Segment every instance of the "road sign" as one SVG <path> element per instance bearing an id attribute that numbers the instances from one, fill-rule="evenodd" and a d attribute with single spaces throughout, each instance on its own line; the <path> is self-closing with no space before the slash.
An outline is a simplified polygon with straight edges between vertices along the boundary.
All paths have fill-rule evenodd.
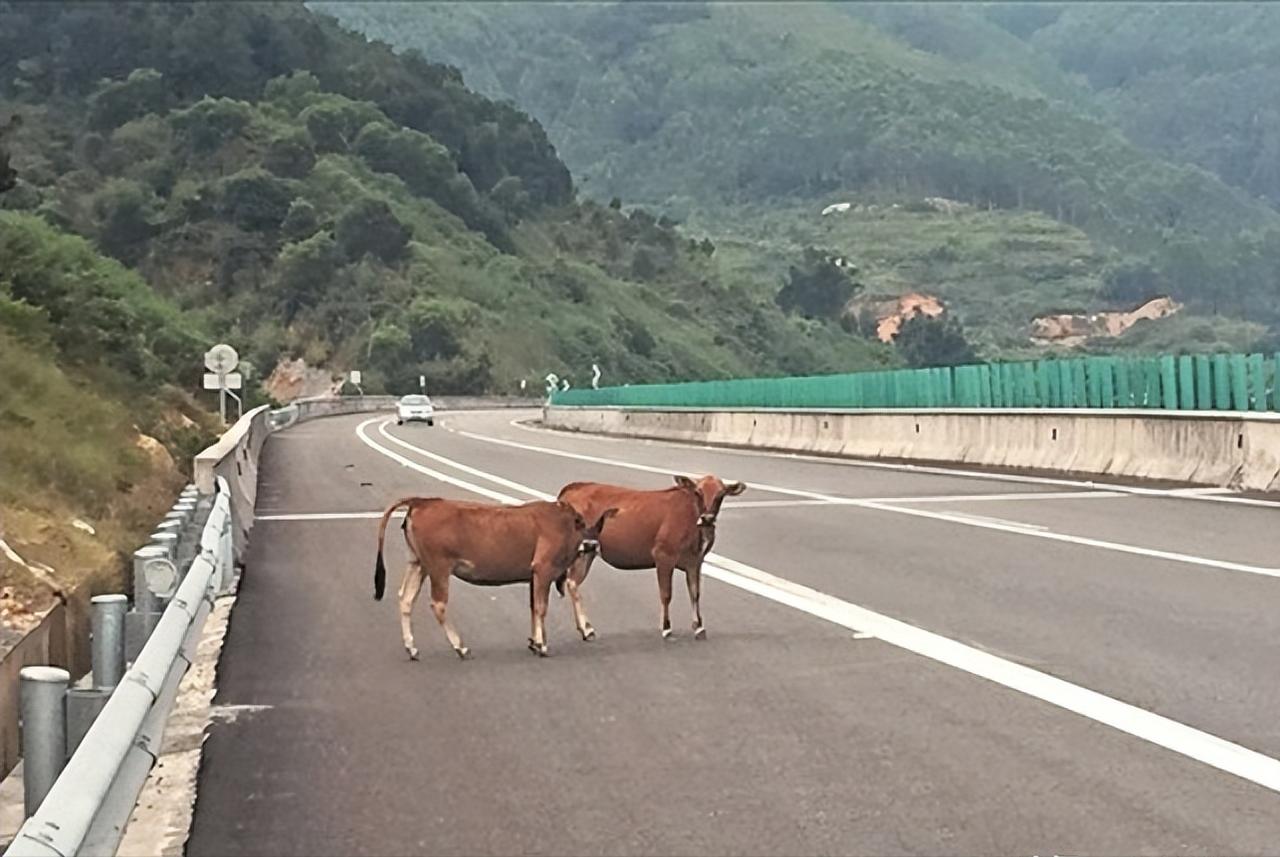
<path id="1" fill-rule="evenodd" d="M 239 373 L 230 373 L 222 376 L 212 373 L 206 373 L 203 377 L 203 388 L 207 390 L 234 389 L 242 389 L 242 375 Z"/>
<path id="2" fill-rule="evenodd" d="M 420 389 L 425 392 L 426 382 L 425 375 L 420 375 L 419 380 Z"/>
<path id="3" fill-rule="evenodd" d="M 349 377 L 350 383 L 356 385 L 360 385 L 362 381 L 362 372 L 359 370 L 351 370 Z"/>
<path id="4" fill-rule="evenodd" d="M 214 373 L 223 374 L 231 372 L 238 364 L 238 355 L 235 349 L 229 345 L 220 343 L 209 349 L 204 356 L 205 367 Z"/>

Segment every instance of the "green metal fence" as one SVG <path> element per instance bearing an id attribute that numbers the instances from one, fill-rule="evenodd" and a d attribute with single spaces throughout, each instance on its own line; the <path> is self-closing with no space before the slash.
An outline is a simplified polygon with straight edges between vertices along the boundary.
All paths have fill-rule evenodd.
<path id="1" fill-rule="evenodd" d="M 1120 358 L 1100 357 L 817 376 L 713 381 L 569 390 L 553 394 L 553 405 L 709 408 L 1149 408 L 1175 410 L 1280 411 L 1280 354 L 1268 356 L 1255 353 Z"/>

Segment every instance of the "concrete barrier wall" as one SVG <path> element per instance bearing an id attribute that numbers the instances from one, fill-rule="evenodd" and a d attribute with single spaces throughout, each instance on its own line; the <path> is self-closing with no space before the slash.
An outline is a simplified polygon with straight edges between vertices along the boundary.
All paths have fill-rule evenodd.
<path id="1" fill-rule="evenodd" d="M 544 409 L 544 422 L 551 427 L 604 434 L 863 458 L 977 465 L 1022 470 L 1166 480 L 1249 490 L 1280 490 L 1280 415 L 1260 413 L 1170 412 L 1143 410 L 884 410 L 880 411 L 633 409 L 552 406 Z"/>

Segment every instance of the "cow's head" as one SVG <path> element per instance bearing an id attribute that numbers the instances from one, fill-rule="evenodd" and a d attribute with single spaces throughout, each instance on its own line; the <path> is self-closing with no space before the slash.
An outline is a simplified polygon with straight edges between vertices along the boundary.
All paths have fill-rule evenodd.
<path id="1" fill-rule="evenodd" d="M 699 526 L 714 526 L 724 500 L 728 496 L 739 495 L 745 491 L 746 485 L 741 482 L 724 482 L 714 475 L 706 475 L 695 481 L 683 476 L 676 476 L 675 481 L 677 485 L 694 494 L 698 501 L 699 518 L 698 522 Z"/>
<path id="2" fill-rule="evenodd" d="M 607 520 L 618 514 L 618 508 L 611 508 L 606 510 L 598 517 L 594 523 L 590 523 L 580 515 L 575 512 L 574 516 L 575 522 L 575 534 L 580 537 L 578 551 L 579 555 L 594 554 L 599 550 L 600 544 L 599 540 Z"/>

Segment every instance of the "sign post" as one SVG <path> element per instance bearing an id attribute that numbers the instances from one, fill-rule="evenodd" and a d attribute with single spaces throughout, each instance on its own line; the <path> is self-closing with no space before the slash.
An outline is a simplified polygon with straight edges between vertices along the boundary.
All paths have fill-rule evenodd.
<path id="1" fill-rule="evenodd" d="M 239 389 L 242 384 L 241 375 L 231 373 L 238 365 L 238 354 L 230 345 L 219 343 L 208 350 L 203 357 L 205 365 L 212 375 L 213 382 L 211 385 L 211 375 L 205 375 L 204 382 L 205 389 L 218 389 L 219 393 L 220 414 L 223 424 L 226 425 L 226 398 L 228 389 Z"/>
<path id="2" fill-rule="evenodd" d="M 363 397 L 364 393 L 361 386 L 362 380 L 362 374 L 361 370 L 350 370 L 349 375 L 349 380 L 352 385 L 356 387 L 361 397 Z"/>

